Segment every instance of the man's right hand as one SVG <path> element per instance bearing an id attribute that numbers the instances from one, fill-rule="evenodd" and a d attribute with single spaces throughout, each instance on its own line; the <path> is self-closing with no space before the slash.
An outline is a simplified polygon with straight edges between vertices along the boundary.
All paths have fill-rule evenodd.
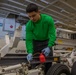
<path id="1" fill-rule="evenodd" d="M 31 53 L 30 52 L 27 56 L 27 60 L 30 61 L 34 58 L 33 57 Z"/>

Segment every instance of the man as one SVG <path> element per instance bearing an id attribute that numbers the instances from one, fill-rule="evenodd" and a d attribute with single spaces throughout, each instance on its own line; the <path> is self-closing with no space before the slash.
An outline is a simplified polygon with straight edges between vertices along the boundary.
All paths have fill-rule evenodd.
<path id="1" fill-rule="evenodd" d="M 27 60 L 29 61 L 33 60 L 33 54 L 39 52 L 41 53 L 42 52 L 46 57 L 50 55 L 52 56 L 52 46 L 53 46 L 56 39 L 56 34 L 55 29 L 54 22 L 51 16 L 45 14 L 41 14 L 39 10 L 37 5 L 32 3 L 30 3 L 26 8 L 26 12 L 28 15 L 30 19 L 26 25 L 26 46 L 28 54 L 27 56 Z M 48 65 L 49 68 L 51 65 L 50 63 L 50 66 Z"/>

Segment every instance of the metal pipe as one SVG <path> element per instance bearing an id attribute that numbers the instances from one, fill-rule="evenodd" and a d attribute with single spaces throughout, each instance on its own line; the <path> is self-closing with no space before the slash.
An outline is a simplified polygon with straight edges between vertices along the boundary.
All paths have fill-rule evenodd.
<path id="1" fill-rule="evenodd" d="M 2 73 L 3 72 L 10 70 L 16 69 L 21 67 L 22 65 L 21 64 L 17 64 L 17 65 L 10 66 L 2 69 Z"/>

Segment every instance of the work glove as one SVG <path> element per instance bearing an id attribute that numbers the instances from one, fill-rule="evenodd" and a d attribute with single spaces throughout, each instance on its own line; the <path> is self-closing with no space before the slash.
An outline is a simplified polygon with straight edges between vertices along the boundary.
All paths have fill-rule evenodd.
<path id="1" fill-rule="evenodd" d="M 48 56 L 51 51 L 49 47 L 47 47 L 43 49 L 42 52 L 45 56 Z"/>
<path id="2" fill-rule="evenodd" d="M 30 61 L 34 58 L 33 57 L 31 53 L 30 52 L 27 56 L 27 60 Z"/>

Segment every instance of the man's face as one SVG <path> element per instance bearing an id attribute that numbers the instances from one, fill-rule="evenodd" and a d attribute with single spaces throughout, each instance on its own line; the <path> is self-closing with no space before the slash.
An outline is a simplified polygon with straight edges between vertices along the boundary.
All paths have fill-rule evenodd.
<path id="1" fill-rule="evenodd" d="M 33 12 L 27 13 L 31 21 L 32 20 L 34 22 L 36 22 L 40 19 L 40 15 L 39 11 L 35 12 L 34 10 Z"/>

